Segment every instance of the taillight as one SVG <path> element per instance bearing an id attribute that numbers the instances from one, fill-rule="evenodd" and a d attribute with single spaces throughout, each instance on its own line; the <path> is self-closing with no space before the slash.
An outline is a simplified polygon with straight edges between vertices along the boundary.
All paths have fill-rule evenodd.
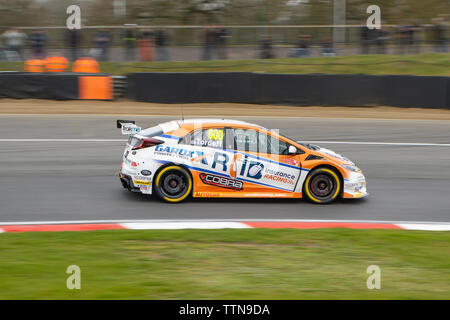
<path id="1" fill-rule="evenodd" d="M 142 139 L 140 144 L 133 148 L 132 150 L 136 150 L 146 148 L 155 146 L 163 143 L 163 141 L 157 139 L 149 138 L 146 138 Z"/>

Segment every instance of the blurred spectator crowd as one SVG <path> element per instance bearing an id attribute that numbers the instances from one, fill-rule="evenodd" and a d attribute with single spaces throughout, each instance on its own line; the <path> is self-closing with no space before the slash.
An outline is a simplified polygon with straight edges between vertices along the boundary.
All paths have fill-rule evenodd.
<path id="1" fill-rule="evenodd" d="M 433 24 L 429 27 L 425 27 L 418 25 L 404 25 L 398 26 L 391 31 L 388 31 L 384 28 L 371 30 L 365 27 L 361 28 L 360 39 L 362 54 L 372 54 L 370 53 L 382 54 L 386 53 L 387 46 L 390 42 L 395 44 L 397 54 L 418 53 L 419 46 L 418 45 L 417 34 L 426 28 L 429 30 L 431 38 L 431 43 L 434 48 L 434 51 L 439 53 L 448 51 L 447 50 L 446 27 L 443 18 L 436 18 L 432 20 Z"/>
<path id="2" fill-rule="evenodd" d="M 90 33 L 90 39 L 82 39 L 83 30 L 73 30 L 61 29 L 64 34 L 63 41 L 59 46 L 50 46 L 47 31 L 43 29 L 35 29 L 28 32 L 17 28 L 12 28 L 5 31 L 0 35 L 0 60 L 13 61 L 22 61 L 28 59 L 42 59 L 51 55 L 64 55 L 71 61 L 76 61 L 79 57 L 88 56 L 100 61 L 150 61 L 154 60 L 165 61 L 171 60 L 172 56 L 171 51 L 180 48 L 172 44 L 169 30 L 163 27 L 147 28 L 139 28 L 135 25 L 124 25 L 120 31 L 120 40 L 113 43 L 111 29 L 98 29 Z M 426 45 L 435 52 L 447 52 L 448 40 L 446 22 L 444 18 L 435 18 L 430 25 L 402 25 L 393 27 L 369 30 L 365 25 L 360 27 L 357 43 L 353 41 L 350 45 L 354 48 L 353 54 L 381 54 L 388 53 L 404 54 L 419 53 L 420 45 Z M 336 46 L 331 37 L 318 37 L 305 33 L 297 36 L 297 42 L 287 51 L 282 55 L 276 50 L 277 44 L 272 35 L 260 35 L 258 44 L 250 44 L 256 47 L 258 57 L 264 59 L 279 57 L 307 57 L 313 55 L 312 50 L 322 56 L 331 56 L 340 54 L 339 49 L 350 44 Z M 201 30 L 197 45 L 198 49 L 197 58 L 185 60 L 199 60 L 228 59 L 229 55 L 231 34 L 225 26 L 207 26 Z M 419 39 L 418 34 L 427 33 L 427 40 Z M 120 52 L 121 58 L 116 57 Z M 115 50 L 112 54 L 111 48 Z"/>

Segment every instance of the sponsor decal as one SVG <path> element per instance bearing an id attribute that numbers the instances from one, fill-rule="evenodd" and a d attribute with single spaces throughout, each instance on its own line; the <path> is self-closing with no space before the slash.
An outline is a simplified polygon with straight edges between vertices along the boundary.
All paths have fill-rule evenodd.
<path id="1" fill-rule="evenodd" d="M 134 180 L 134 184 L 136 185 L 140 185 L 147 186 L 150 184 L 150 181 L 144 181 L 138 180 Z"/>
<path id="2" fill-rule="evenodd" d="M 262 172 L 264 168 L 264 166 L 262 163 L 258 162 L 253 162 L 252 160 L 249 165 L 249 169 L 247 175 L 249 177 L 255 179 L 260 179 L 262 176 Z"/>
<path id="3" fill-rule="evenodd" d="M 199 151 L 195 151 L 189 150 L 182 148 L 166 146 L 157 145 L 154 153 L 160 155 L 166 155 L 177 156 L 181 158 L 186 158 L 190 159 L 194 157 L 195 156 L 199 156 L 203 155 L 203 152 Z"/>
<path id="4" fill-rule="evenodd" d="M 266 169 L 264 176 L 264 179 L 268 179 L 274 181 L 272 182 L 286 183 L 284 184 L 294 185 L 294 184 L 296 177 L 295 175 L 279 171 L 277 171 L 270 169 Z"/>
<path id="5" fill-rule="evenodd" d="M 192 145 L 199 146 L 205 146 L 218 148 L 222 148 L 223 145 L 222 141 L 207 140 L 199 139 L 201 138 L 196 138 L 192 141 Z"/>
<path id="6" fill-rule="evenodd" d="M 134 135 L 140 133 L 141 129 L 142 128 L 135 125 L 136 124 L 128 123 L 122 123 L 122 135 Z"/>
<path id="7" fill-rule="evenodd" d="M 227 170 L 227 164 L 229 161 L 229 157 L 226 153 L 216 152 L 214 155 L 214 159 L 211 167 L 214 169 L 219 170 L 215 168 L 217 167 L 217 164 L 220 167 L 223 172 L 226 172 Z"/>
<path id="8" fill-rule="evenodd" d="M 177 147 L 165 146 L 157 145 L 154 154 L 164 156 L 172 156 L 183 159 L 201 163 L 201 164 L 209 166 L 206 155 L 203 151 L 194 150 L 190 150 L 182 148 Z M 222 171 L 226 171 L 227 167 L 226 163 L 228 162 L 229 158 L 227 154 L 219 152 L 214 153 L 214 158 L 211 166 L 214 170 L 218 164 L 220 168 L 221 166 Z"/>
<path id="9" fill-rule="evenodd" d="M 199 176 L 202 182 L 205 184 L 211 185 L 219 187 L 226 188 L 234 190 L 242 190 L 243 188 L 243 183 L 240 181 L 210 174 L 202 173 Z"/>
<path id="10" fill-rule="evenodd" d="M 217 192 L 194 192 L 194 197 L 205 197 L 216 198 L 221 197 L 221 194 Z"/>
<path id="11" fill-rule="evenodd" d="M 288 184 L 293 185 L 294 183 L 294 181 L 288 178 L 284 178 L 280 176 L 269 174 L 265 174 L 264 177 L 265 179 L 269 179 L 275 182 L 279 182 Z"/>
<path id="12" fill-rule="evenodd" d="M 143 170 L 142 169 L 141 174 L 145 176 L 149 176 L 153 173 L 151 171 L 147 170 Z"/>
<path id="13" fill-rule="evenodd" d="M 151 177 L 147 176 L 138 175 L 134 176 L 135 181 L 136 180 L 140 180 L 147 181 L 151 180 Z"/>
<path id="14" fill-rule="evenodd" d="M 149 186 L 151 181 L 151 177 L 141 176 L 138 175 L 133 178 L 133 183 L 137 186 Z"/>
<path id="15" fill-rule="evenodd" d="M 265 198 L 282 198 L 289 197 L 289 194 L 285 193 L 249 193 L 244 195 L 245 197 L 254 198 L 260 198 L 258 197 Z"/>
<path id="16" fill-rule="evenodd" d="M 271 170 L 272 169 L 267 169 L 265 172 L 268 174 L 281 177 L 282 178 L 286 178 L 291 180 L 295 180 L 296 176 L 294 175 L 279 171 Z"/>
<path id="17" fill-rule="evenodd" d="M 287 164 L 295 166 L 298 166 L 299 162 L 298 161 L 294 159 L 286 158 L 287 159 L 283 159 L 282 161 Z"/>
<path id="18" fill-rule="evenodd" d="M 246 176 L 250 178 L 256 179 L 260 179 L 262 176 L 262 172 L 264 168 L 264 164 L 261 163 L 256 161 L 248 161 L 248 156 L 246 155 L 245 154 L 244 159 L 241 167 L 240 174 L 242 176 L 244 176 L 248 166 L 248 170 Z"/>

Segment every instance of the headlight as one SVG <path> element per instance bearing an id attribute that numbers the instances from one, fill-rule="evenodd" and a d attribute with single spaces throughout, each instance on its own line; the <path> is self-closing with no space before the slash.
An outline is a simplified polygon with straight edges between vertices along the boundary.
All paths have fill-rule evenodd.
<path id="1" fill-rule="evenodd" d="M 357 167 L 353 165 L 341 165 L 341 167 L 342 167 L 349 170 L 353 172 L 360 172 L 361 170 Z"/>

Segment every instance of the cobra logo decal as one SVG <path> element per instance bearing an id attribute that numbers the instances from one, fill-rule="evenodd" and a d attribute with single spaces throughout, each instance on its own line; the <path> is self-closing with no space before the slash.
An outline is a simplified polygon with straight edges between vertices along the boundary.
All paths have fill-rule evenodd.
<path id="1" fill-rule="evenodd" d="M 206 184 L 235 190 L 242 190 L 243 188 L 243 183 L 240 181 L 210 174 L 202 173 L 201 172 L 199 176 L 201 180 L 201 181 Z"/>

